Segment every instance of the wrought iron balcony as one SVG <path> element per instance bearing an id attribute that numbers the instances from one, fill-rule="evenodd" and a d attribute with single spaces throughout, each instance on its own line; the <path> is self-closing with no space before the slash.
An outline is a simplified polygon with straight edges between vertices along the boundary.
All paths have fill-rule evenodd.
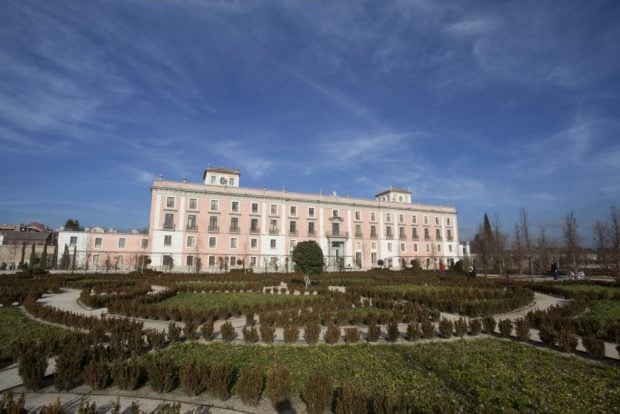
<path id="1" fill-rule="evenodd" d="M 190 224 L 186 225 L 186 230 L 189 231 L 196 231 L 198 230 L 197 225 L 193 224 Z"/>
<path id="2" fill-rule="evenodd" d="M 249 231 L 251 235 L 252 234 L 258 234 L 260 233 L 260 229 L 257 227 L 253 227 L 253 228 L 251 227 Z"/>
<path id="3" fill-rule="evenodd" d="M 208 232 L 211 233 L 219 233 L 219 226 L 208 226 Z"/>
<path id="4" fill-rule="evenodd" d="M 358 238 L 363 238 L 363 236 L 362 232 L 355 232 L 355 237 Z"/>
<path id="5" fill-rule="evenodd" d="M 399 239 L 402 240 L 406 240 L 407 238 L 405 234 L 399 234 Z"/>
<path id="6" fill-rule="evenodd" d="M 371 232 L 370 234 L 370 238 L 373 239 L 377 239 L 378 237 L 377 233 L 375 232 Z"/>
<path id="7" fill-rule="evenodd" d="M 240 233 L 240 228 L 237 226 L 233 226 L 229 227 L 229 233 L 233 233 L 238 234 Z"/>
<path id="8" fill-rule="evenodd" d="M 388 239 L 393 239 L 393 237 L 394 237 L 392 233 L 386 233 L 385 238 Z"/>
<path id="9" fill-rule="evenodd" d="M 165 230 L 174 230 L 175 228 L 175 227 L 174 223 L 164 223 L 163 228 Z"/>
<path id="10" fill-rule="evenodd" d="M 308 236 L 315 237 L 316 235 L 316 231 L 314 230 L 308 230 Z"/>
<path id="11" fill-rule="evenodd" d="M 289 231 L 289 235 L 292 236 L 296 236 L 298 235 L 298 231 L 296 229 L 294 230 L 295 229 L 290 229 Z"/>
<path id="12" fill-rule="evenodd" d="M 279 229 L 277 228 L 270 228 L 269 230 L 269 234 L 272 235 L 278 235 L 279 233 Z"/>

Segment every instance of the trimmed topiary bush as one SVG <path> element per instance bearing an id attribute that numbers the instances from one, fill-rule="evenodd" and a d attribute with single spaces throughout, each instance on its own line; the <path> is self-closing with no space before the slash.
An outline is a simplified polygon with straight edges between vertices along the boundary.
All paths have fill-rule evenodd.
<path id="1" fill-rule="evenodd" d="M 358 328 L 352 327 L 354 328 L 345 328 L 345 341 L 348 343 L 355 343 L 359 342 L 360 338 L 360 332 Z"/>
<path id="2" fill-rule="evenodd" d="M 481 333 L 482 329 L 482 323 L 480 319 L 471 319 L 469 322 L 469 329 L 470 335 L 475 336 L 479 335 Z"/>
<path id="3" fill-rule="evenodd" d="M 205 390 L 205 377 L 208 372 L 203 362 L 197 359 L 188 361 L 182 366 L 179 369 L 179 381 L 183 392 L 189 396 L 194 396 L 199 394 Z"/>
<path id="4" fill-rule="evenodd" d="M 269 344 L 273 343 L 275 334 L 275 327 L 265 324 L 261 324 L 259 328 L 261 338 L 263 342 Z"/>
<path id="5" fill-rule="evenodd" d="M 439 321 L 439 329 L 440 337 L 446 339 L 451 337 L 453 333 L 453 325 L 452 321 L 444 317 Z"/>
<path id="6" fill-rule="evenodd" d="M 30 390 L 36 391 L 41 387 L 45 372 L 48 365 L 47 356 L 48 353 L 47 348 L 44 344 L 36 341 L 28 340 L 19 343 L 16 347 L 16 358 L 18 362 L 18 372 L 26 388 Z"/>
<path id="7" fill-rule="evenodd" d="M 350 413 L 360 414 L 368 412 L 368 405 L 366 397 L 361 390 L 363 389 L 360 386 L 346 382 L 342 382 L 336 394 L 335 403 L 335 413 L 338 414 L 352 414 Z"/>
<path id="8" fill-rule="evenodd" d="M 126 361 L 122 358 L 114 359 L 111 370 L 111 374 L 113 382 L 120 390 L 134 390 L 137 386 L 139 382 L 141 374 L 141 369 L 137 355 L 134 353 L 128 361 Z"/>
<path id="9" fill-rule="evenodd" d="M 590 355 L 592 357 L 597 359 L 601 359 L 605 357 L 605 344 L 603 340 L 596 337 L 592 335 L 582 338 L 582 342 L 586 350 Z"/>
<path id="10" fill-rule="evenodd" d="M 546 345 L 551 346 L 555 345 L 558 335 L 554 328 L 553 323 L 549 320 L 545 320 L 539 330 L 539 337 L 542 343 Z"/>
<path id="11" fill-rule="evenodd" d="M 373 319 L 373 321 L 368 322 L 368 331 L 367 338 L 368 342 L 377 342 L 380 336 L 380 328 Z"/>
<path id="12" fill-rule="evenodd" d="M 171 344 L 172 344 L 176 343 L 180 341 L 181 330 L 182 329 L 173 322 L 170 322 L 168 326 L 168 339 Z"/>
<path id="13" fill-rule="evenodd" d="M 185 322 L 185 326 L 183 330 L 183 335 L 184 333 L 185 340 L 192 341 L 190 340 L 195 340 L 197 335 L 197 324 L 192 320 L 187 320 L 189 321 Z"/>
<path id="14" fill-rule="evenodd" d="M 318 369 L 311 373 L 301 390 L 301 396 L 307 406 L 307 412 L 310 414 L 321 414 L 331 405 L 333 397 L 332 384 L 331 378 L 324 369 Z"/>
<path id="15" fill-rule="evenodd" d="M 306 325 L 304 333 L 304 337 L 305 341 L 309 344 L 314 344 L 318 343 L 321 331 L 321 327 L 317 321 L 313 320 L 314 321 L 309 321 Z"/>
<path id="16" fill-rule="evenodd" d="M 222 364 L 214 365 L 210 370 L 208 378 L 208 392 L 215 397 L 221 400 L 226 400 L 230 398 L 231 393 L 231 389 L 234 371 L 232 367 L 227 362 Z"/>
<path id="17" fill-rule="evenodd" d="M 289 372 L 289 368 L 282 364 L 278 364 L 271 369 L 267 374 L 266 387 L 266 394 L 274 407 L 289 402 L 293 394 L 294 387 L 293 380 Z"/>
<path id="18" fill-rule="evenodd" d="M 202 325 L 201 329 L 201 333 L 204 339 L 208 341 L 210 341 L 214 331 L 214 324 L 212 320 L 213 319 L 209 319 Z"/>
<path id="19" fill-rule="evenodd" d="M 264 380 L 262 372 L 258 366 L 241 369 L 239 376 L 235 386 L 235 392 L 244 403 L 245 404 L 251 406 L 257 406 L 264 386 Z"/>
<path id="20" fill-rule="evenodd" d="M 482 322 L 484 329 L 485 333 L 491 335 L 495 332 L 496 322 L 493 316 L 487 316 L 483 318 Z"/>
<path id="21" fill-rule="evenodd" d="M 431 339 L 435 337 L 435 328 L 432 322 L 428 320 L 424 320 L 421 324 L 421 328 L 425 339 Z"/>
<path id="22" fill-rule="evenodd" d="M 172 355 L 166 354 L 161 355 L 152 355 L 147 362 L 146 366 L 148 381 L 154 391 L 159 393 L 170 392 L 177 386 L 178 374 L 178 369 L 176 364 Z"/>
<path id="23" fill-rule="evenodd" d="M 102 346 L 94 347 L 91 352 L 91 357 L 89 363 L 84 368 L 84 382 L 94 390 L 102 390 L 107 386 L 110 379 L 110 369 L 109 364 L 105 356 L 105 350 Z"/>
<path id="24" fill-rule="evenodd" d="M 500 333 L 503 337 L 509 338 L 511 336 L 512 330 L 512 321 L 509 319 L 504 319 L 500 321 L 498 325 Z"/>
<path id="25" fill-rule="evenodd" d="M 523 341 L 524 342 L 529 340 L 530 334 L 529 321 L 525 318 L 521 318 L 517 320 L 516 319 L 515 324 L 516 336 L 519 341 Z"/>
<path id="26" fill-rule="evenodd" d="M 258 342 L 259 338 L 258 332 L 254 326 L 245 326 L 242 330 L 243 335 L 245 343 L 254 343 Z"/>
<path id="27" fill-rule="evenodd" d="M 386 340 L 390 342 L 394 342 L 400 338 L 400 334 L 398 326 L 398 324 L 396 321 L 392 321 L 388 324 L 387 329 L 387 333 Z"/>
<path id="28" fill-rule="evenodd" d="M 222 339 L 225 342 L 229 342 L 235 339 L 236 333 L 235 335 L 235 330 L 231 322 L 224 322 L 220 327 L 220 331 Z"/>
<path id="29" fill-rule="evenodd" d="M 455 335 L 459 337 L 463 338 L 467 332 L 468 327 L 467 323 L 465 319 L 461 317 L 462 318 L 460 318 L 454 322 Z"/>
<path id="30" fill-rule="evenodd" d="M 578 339 L 575 334 L 575 330 L 570 320 L 567 320 L 562 323 L 559 334 L 557 340 L 558 344 L 564 352 L 570 353 L 574 353 L 576 349 L 578 343 Z"/>
<path id="31" fill-rule="evenodd" d="M 292 323 L 288 323 L 284 326 L 283 331 L 283 338 L 285 343 L 293 343 L 297 341 L 299 336 L 299 328 L 296 324 Z"/>
<path id="32" fill-rule="evenodd" d="M 327 329 L 324 335 L 324 339 L 326 343 L 330 344 L 334 344 L 338 342 L 340 340 L 341 330 L 339 326 L 330 321 L 327 326 Z"/>
<path id="33" fill-rule="evenodd" d="M 412 322 L 408 324 L 407 328 L 407 332 L 406 339 L 409 341 L 413 341 L 418 340 L 422 335 L 422 333 L 419 322 Z"/>

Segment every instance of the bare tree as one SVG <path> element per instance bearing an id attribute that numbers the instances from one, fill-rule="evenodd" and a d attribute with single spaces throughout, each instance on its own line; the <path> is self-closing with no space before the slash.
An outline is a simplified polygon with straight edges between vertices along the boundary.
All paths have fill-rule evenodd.
<path id="1" fill-rule="evenodd" d="M 520 225 L 515 225 L 513 244 L 513 258 L 517 265 L 518 273 L 520 276 L 523 272 L 523 263 L 525 256 L 526 251 L 521 228 Z"/>
<path id="2" fill-rule="evenodd" d="M 492 253 L 497 263 L 499 274 L 502 275 L 504 271 L 505 267 L 504 263 L 507 244 L 507 235 L 503 233 L 499 217 L 496 213 L 494 217 L 493 228 L 493 233 L 494 235 L 493 240 Z"/>
<path id="3" fill-rule="evenodd" d="M 529 228 L 528 217 L 527 212 L 525 208 L 521 208 L 519 211 L 519 225 L 522 239 L 523 243 L 524 253 L 525 258 L 527 259 L 530 270 L 531 275 L 533 276 L 532 254 L 532 245 Z"/>
<path id="4" fill-rule="evenodd" d="M 615 275 L 617 276 L 620 271 L 620 213 L 615 207 L 611 207 L 610 216 L 609 230 L 610 248 L 610 260 L 612 261 Z"/>
<path id="5" fill-rule="evenodd" d="M 593 227 L 593 231 L 594 245 L 596 249 L 599 263 L 602 268 L 607 267 L 608 263 L 607 255 L 610 250 L 610 229 L 607 223 L 599 220 L 597 220 Z"/>
<path id="6" fill-rule="evenodd" d="M 580 237 L 578 231 L 578 223 L 573 211 L 571 210 L 565 217 L 562 230 L 564 237 L 566 254 L 572 263 L 574 273 L 577 274 L 579 266 L 581 248 L 580 245 Z"/>
<path id="7" fill-rule="evenodd" d="M 547 237 L 545 228 L 541 228 L 537 241 L 537 245 L 539 265 L 541 270 L 546 270 L 550 269 L 550 262 L 551 264 L 550 255 L 550 243 Z"/>

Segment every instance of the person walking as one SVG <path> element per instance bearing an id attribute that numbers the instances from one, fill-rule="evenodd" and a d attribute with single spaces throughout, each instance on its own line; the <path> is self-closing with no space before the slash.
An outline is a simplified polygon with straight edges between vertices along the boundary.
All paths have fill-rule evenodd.
<path id="1" fill-rule="evenodd" d="M 556 262 L 554 261 L 551 265 L 551 272 L 553 276 L 554 280 L 558 280 L 558 268 Z"/>
<path id="2" fill-rule="evenodd" d="M 444 263 L 442 262 L 444 261 L 440 261 L 439 266 L 439 273 L 441 277 L 445 276 L 445 274 L 446 268 Z"/>

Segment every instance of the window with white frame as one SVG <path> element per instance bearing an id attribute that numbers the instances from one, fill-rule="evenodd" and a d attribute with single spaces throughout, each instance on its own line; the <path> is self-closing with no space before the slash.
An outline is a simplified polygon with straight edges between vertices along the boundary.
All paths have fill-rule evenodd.
<path id="1" fill-rule="evenodd" d="M 175 197 L 167 197 L 166 207 L 169 208 L 174 208 L 175 202 Z"/>
<path id="2" fill-rule="evenodd" d="M 186 247 L 194 247 L 195 241 L 195 237 L 193 236 L 187 236 L 186 245 Z"/>
<path id="3" fill-rule="evenodd" d="M 437 252 L 441 252 L 441 244 L 437 244 Z"/>
<path id="4" fill-rule="evenodd" d="M 234 249 L 236 249 L 238 246 L 238 239 L 236 238 L 231 238 L 230 241 L 230 247 Z"/>
<path id="5" fill-rule="evenodd" d="M 250 259 L 250 266 L 254 267 L 255 265 L 256 267 L 257 260 L 258 259 L 254 256 L 253 255 Z"/>
<path id="6" fill-rule="evenodd" d="M 451 225 L 451 219 L 452 218 L 448 217 L 446 219 L 446 225 L 449 226 Z"/>
<path id="7" fill-rule="evenodd" d="M 231 177 L 230 177 L 228 181 L 230 186 L 234 186 L 235 184 L 235 178 Z"/>
<path id="8" fill-rule="evenodd" d="M 412 224 L 417 224 L 417 217 L 416 215 L 412 215 Z"/>
<path id="9" fill-rule="evenodd" d="M 230 266 L 233 267 L 236 265 L 236 256 L 231 256 L 230 259 Z"/>
<path id="10" fill-rule="evenodd" d="M 213 174 L 210 178 L 210 183 L 212 184 L 216 184 L 216 179 L 218 178 L 214 175 Z"/>
<path id="11" fill-rule="evenodd" d="M 209 248 L 215 248 L 217 244 L 217 241 L 216 237 L 212 236 L 210 237 L 209 238 Z"/>
<path id="12" fill-rule="evenodd" d="M 337 209 L 333 209 L 332 212 L 332 217 L 338 217 L 339 215 L 339 211 Z"/>
<path id="13" fill-rule="evenodd" d="M 388 252 L 392 252 L 392 243 L 387 243 L 387 246 Z"/>
<path id="14" fill-rule="evenodd" d="M 290 206 L 290 215 L 292 216 L 296 216 L 297 214 L 297 210 L 296 206 Z"/>
<path id="15" fill-rule="evenodd" d="M 70 237 L 70 241 L 69 245 L 72 246 L 72 247 L 77 245 L 77 236 L 72 236 Z"/>
<path id="16" fill-rule="evenodd" d="M 213 255 L 209 256 L 208 257 L 208 266 L 212 267 L 215 266 L 215 256 L 211 256 Z"/>
<path id="17" fill-rule="evenodd" d="M 401 214 L 399 216 L 399 221 L 400 223 L 404 223 L 405 219 L 404 221 L 404 216 L 405 215 Z"/>
<path id="18" fill-rule="evenodd" d="M 141 242 L 141 247 L 142 249 L 146 249 L 148 246 L 148 239 L 142 239 Z"/>
<path id="19" fill-rule="evenodd" d="M 93 266 L 97 267 L 99 264 L 99 255 L 93 255 L 92 262 Z"/>
<path id="20" fill-rule="evenodd" d="M 415 243 L 413 245 L 413 250 L 414 252 L 418 252 L 418 245 L 419 244 Z"/>
<path id="21" fill-rule="evenodd" d="M 435 224 L 438 225 L 440 224 L 440 218 L 436 216 L 435 217 Z"/>
<path id="22" fill-rule="evenodd" d="M 391 213 L 386 213 L 386 220 L 387 222 L 391 222 L 392 220 L 391 221 L 392 216 L 391 218 Z"/>
<path id="23" fill-rule="evenodd" d="M 424 225 L 428 225 L 429 224 L 429 220 L 428 216 L 424 216 Z"/>
<path id="24" fill-rule="evenodd" d="M 405 252 L 405 243 L 401 243 L 400 245 L 401 249 L 400 247 L 401 252 Z"/>
<path id="25" fill-rule="evenodd" d="M 232 201 L 231 204 L 231 211 L 234 212 L 239 212 L 239 202 L 237 201 Z"/>
<path id="26" fill-rule="evenodd" d="M 124 249 L 126 246 L 126 238 L 119 238 L 118 241 L 118 248 Z"/>
<path id="27" fill-rule="evenodd" d="M 371 248 L 372 250 L 376 250 L 377 248 L 377 244 L 376 242 L 372 242 L 371 244 Z"/>
<path id="28" fill-rule="evenodd" d="M 102 246 L 102 238 L 98 237 L 99 238 L 95 238 L 94 247 L 97 248 L 101 248 Z"/>
<path id="29" fill-rule="evenodd" d="M 252 238 L 251 240 L 250 238 L 250 245 L 251 249 L 256 249 L 257 247 L 257 240 L 256 238 Z"/>
<path id="30" fill-rule="evenodd" d="M 194 262 L 194 257 L 190 255 L 186 256 L 186 266 L 190 267 L 193 266 Z"/>
<path id="31" fill-rule="evenodd" d="M 430 252 L 430 244 L 426 243 L 425 245 L 425 249 L 427 253 Z"/>
<path id="32" fill-rule="evenodd" d="M 213 211 L 219 211 L 219 200 L 211 200 L 210 203 L 210 210 Z"/>
<path id="33" fill-rule="evenodd" d="M 448 244 L 448 249 L 451 254 L 452 252 L 452 245 L 450 244 Z"/>
<path id="34" fill-rule="evenodd" d="M 190 198 L 189 201 L 189 206 L 188 208 L 192 210 L 196 210 L 197 208 L 197 199 L 193 198 Z"/>
<path id="35" fill-rule="evenodd" d="M 361 220 L 361 211 L 357 210 L 355 212 L 355 220 Z"/>
<path id="36" fill-rule="evenodd" d="M 376 252 L 372 252 L 371 255 L 371 263 L 374 265 L 376 265 L 377 261 L 377 254 Z"/>
<path id="37" fill-rule="evenodd" d="M 308 216 L 310 217 L 314 217 L 315 215 L 315 209 L 313 207 L 309 207 L 308 210 Z"/>
<path id="38" fill-rule="evenodd" d="M 172 242 L 171 244 L 172 236 L 170 235 L 165 235 L 164 238 L 164 246 L 168 247 L 171 246 Z"/>
<path id="39" fill-rule="evenodd" d="M 375 212 L 371 212 L 370 215 L 370 221 L 374 221 L 372 222 L 376 221 L 376 214 Z"/>
<path id="40" fill-rule="evenodd" d="M 273 215 L 277 215 L 278 213 L 278 206 L 275 204 L 271 204 L 270 207 L 270 214 Z"/>
<path id="41" fill-rule="evenodd" d="M 252 203 L 251 204 L 251 213 L 253 214 L 257 214 L 259 210 L 259 204 L 254 202 Z"/>
<path id="42" fill-rule="evenodd" d="M 276 247 L 276 239 L 270 239 L 270 247 L 271 249 L 275 249 Z"/>

